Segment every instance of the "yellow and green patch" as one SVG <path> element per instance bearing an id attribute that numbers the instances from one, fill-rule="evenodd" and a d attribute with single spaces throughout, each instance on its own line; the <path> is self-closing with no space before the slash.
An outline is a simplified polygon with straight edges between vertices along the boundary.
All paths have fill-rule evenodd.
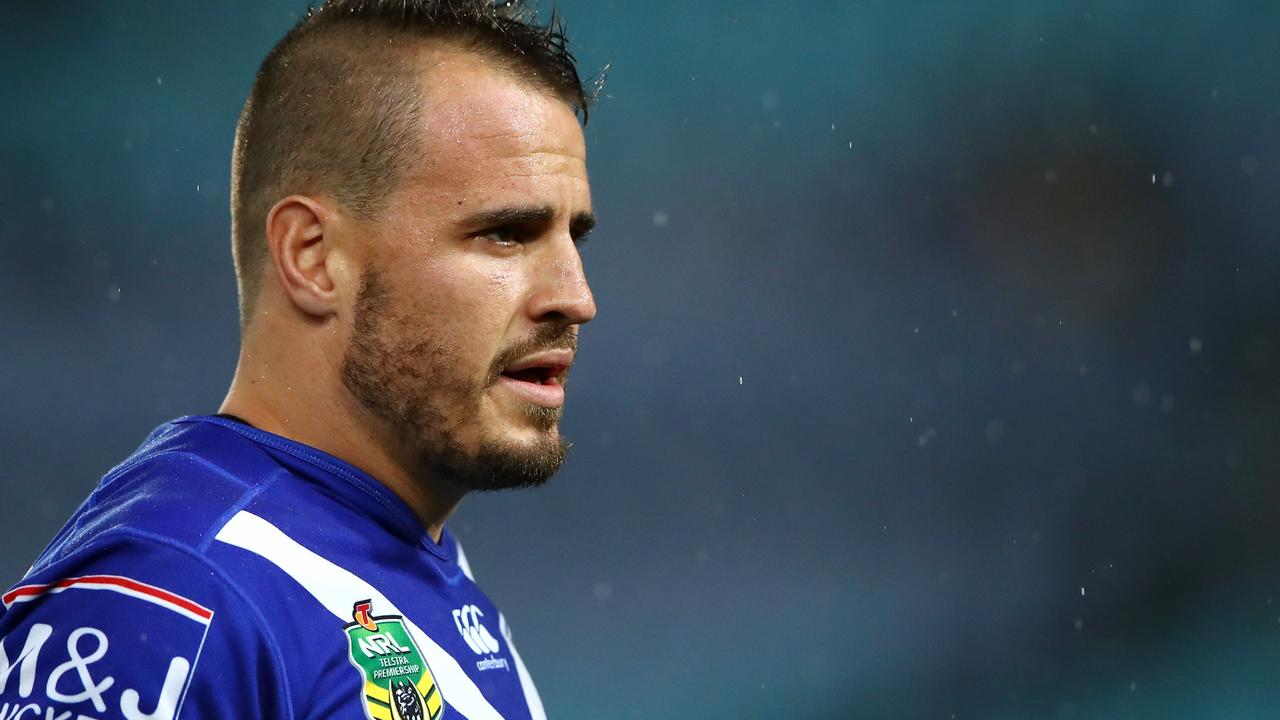
<path id="1" fill-rule="evenodd" d="M 349 659 L 364 677 L 363 697 L 365 709 L 370 720 L 436 720 L 443 712 L 444 704 L 430 670 L 400 616 L 371 616 L 369 601 L 354 604 L 353 621 L 344 627 L 349 639 Z"/>

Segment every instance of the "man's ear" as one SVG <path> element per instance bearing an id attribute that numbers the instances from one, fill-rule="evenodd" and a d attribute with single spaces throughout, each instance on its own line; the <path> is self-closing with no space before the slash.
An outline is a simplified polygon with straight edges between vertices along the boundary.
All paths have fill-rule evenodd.
<path id="1" fill-rule="evenodd" d="M 340 301 L 335 280 L 332 273 L 336 244 L 331 236 L 338 218 L 335 211 L 316 199 L 300 195 L 291 195 L 280 200 L 273 206 L 267 217 L 265 230 L 270 259 L 284 295 L 302 312 L 318 319 L 331 315 L 339 309 Z"/>

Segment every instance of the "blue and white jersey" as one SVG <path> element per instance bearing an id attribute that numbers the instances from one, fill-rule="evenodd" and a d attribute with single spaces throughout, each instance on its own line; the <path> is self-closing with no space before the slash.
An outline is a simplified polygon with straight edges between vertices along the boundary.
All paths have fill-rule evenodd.
<path id="1" fill-rule="evenodd" d="M 182 417 L 157 429 L 131 457 L 107 474 L 20 582 L 5 593 L 0 614 L 0 719 L 11 720 L 270 718 L 537 720 L 545 717 L 538 694 L 516 650 L 504 618 L 474 582 L 458 543 L 447 530 L 437 544 L 402 500 L 361 470 L 305 445 L 217 416 Z"/>

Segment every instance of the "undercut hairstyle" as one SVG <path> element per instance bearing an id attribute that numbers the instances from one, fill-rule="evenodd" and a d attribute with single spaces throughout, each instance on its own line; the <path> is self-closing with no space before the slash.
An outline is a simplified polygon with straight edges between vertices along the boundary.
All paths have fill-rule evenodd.
<path id="1" fill-rule="evenodd" d="M 232 247 L 239 290 L 241 324 L 248 325 L 258 295 L 268 252 L 265 236 L 266 217 L 275 202 L 291 194 L 328 193 L 357 218 L 373 221 L 383 209 L 410 160 L 418 154 L 415 129 L 419 117 L 421 65 L 413 62 L 425 50 L 440 49 L 473 52 L 493 61 L 499 69 L 560 98 L 579 114 L 584 125 L 601 81 L 588 93 L 568 48 L 563 22 L 554 15 L 544 24 L 538 22 L 536 10 L 518 2 L 494 2 L 490 0 L 330 0 L 310 9 L 265 57 L 238 122 L 232 160 Z"/>

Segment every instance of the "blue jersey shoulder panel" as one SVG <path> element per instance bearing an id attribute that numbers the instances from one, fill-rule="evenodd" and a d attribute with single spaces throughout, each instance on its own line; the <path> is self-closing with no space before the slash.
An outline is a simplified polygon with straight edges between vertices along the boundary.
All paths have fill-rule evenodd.
<path id="1" fill-rule="evenodd" d="M 295 717 L 280 652 L 270 626 L 229 579 L 197 553 L 169 539 L 126 528 L 116 528 L 37 572 L 3 595 L 4 611 L 0 618 L 0 716 L 123 718 L 130 720 L 171 720 L 181 712 L 183 718 Z"/>
<path id="2" fill-rule="evenodd" d="M 71 710 L 89 717 L 167 720 L 177 717 L 337 717 L 508 718 L 545 718 L 541 704 L 499 612 L 474 583 L 451 534 L 436 543 L 402 502 L 369 475 L 323 452 L 230 420 L 192 416 L 159 427 L 128 460 L 110 471 L 40 557 L 26 578 L 6 594 L 0 621 L 0 707 L 54 715 Z"/>

